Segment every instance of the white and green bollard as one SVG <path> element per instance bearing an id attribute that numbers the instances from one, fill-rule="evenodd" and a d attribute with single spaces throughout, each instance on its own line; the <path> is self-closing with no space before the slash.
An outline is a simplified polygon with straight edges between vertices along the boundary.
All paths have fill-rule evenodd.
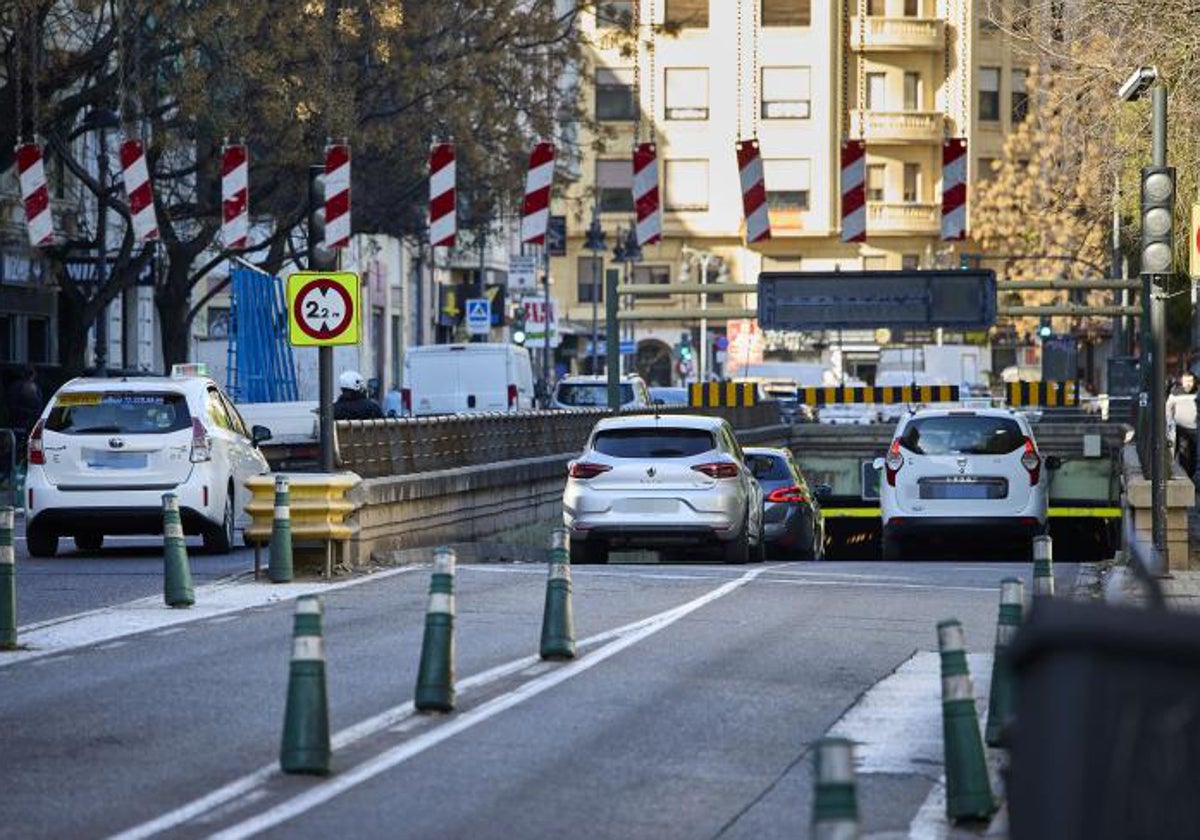
<path id="1" fill-rule="evenodd" d="M 164 600 L 167 605 L 174 608 L 189 607 L 194 604 L 194 590 L 177 496 L 172 493 L 163 494 L 164 578 Z"/>
<path id="2" fill-rule="evenodd" d="M 814 794 L 812 816 L 812 840 L 859 840 L 860 832 L 853 751 L 853 743 L 847 739 L 828 737 L 818 740 L 814 750 Z"/>
<path id="3" fill-rule="evenodd" d="M 549 556 L 549 570 L 545 598 L 540 649 L 540 656 L 543 660 L 558 659 L 573 659 L 576 654 L 572 607 L 572 588 L 568 540 L 568 531 L 564 528 L 557 528 L 552 532 Z"/>
<path id="4" fill-rule="evenodd" d="M 1000 601 L 985 737 L 987 744 L 993 747 L 1002 746 L 1005 732 L 1015 714 L 1015 699 L 1012 668 L 1009 659 L 1009 648 L 1023 620 L 1024 600 L 1024 583 L 1020 578 L 1010 577 L 1001 582 Z"/>
<path id="5" fill-rule="evenodd" d="M 1055 593 L 1052 552 L 1052 538 L 1047 535 L 1038 535 L 1033 538 L 1032 546 L 1033 562 L 1033 583 L 1032 594 L 1034 598 L 1047 597 L 1053 597 Z"/>
<path id="6" fill-rule="evenodd" d="M 965 638 L 962 625 L 956 618 L 938 623 L 937 630 L 941 661 L 944 754 L 946 784 L 946 812 L 950 821 L 987 819 L 997 808 L 992 794 L 973 690 L 965 650 Z"/>
<path id="7" fill-rule="evenodd" d="M 13 530 L 14 526 L 14 510 L 10 507 L 2 507 L 0 511 L 0 649 L 11 650 L 18 647 L 16 590 Z"/>
<path id="8" fill-rule="evenodd" d="M 456 555 L 453 549 L 440 546 L 435 552 L 426 619 L 414 700 L 414 707 L 420 711 L 450 712 L 455 708 L 455 685 L 454 662 L 455 658 L 454 629 L 455 606 L 454 585 Z"/>
<path id="9" fill-rule="evenodd" d="M 323 643 L 322 606 L 318 596 L 308 595 L 297 599 L 294 619 L 293 650 L 289 667 L 289 680 L 279 766 L 285 773 L 326 775 L 330 772 L 331 748 L 326 681 L 326 663 Z"/>
<path id="10" fill-rule="evenodd" d="M 278 583 L 292 582 L 294 576 L 292 537 L 290 522 L 290 499 L 289 480 L 286 475 L 277 475 L 275 479 L 275 494 L 271 536 L 270 540 L 268 576 L 271 582 Z"/>

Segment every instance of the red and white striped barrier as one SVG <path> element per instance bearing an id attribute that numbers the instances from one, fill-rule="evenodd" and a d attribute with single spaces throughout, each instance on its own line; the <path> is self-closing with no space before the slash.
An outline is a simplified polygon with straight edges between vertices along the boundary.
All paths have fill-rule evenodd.
<path id="1" fill-rule="evenodd" d="M 120 145 L 120 160 L 122 168 L 124 186 L 132 221 L 132 226 L 135 242 L 140 244 L 158 239 L 159 233 L 154 205 L 154 197 L 143 145 L 141 141 L 136 139 L 126 139 Z"/>
<path id="2" fill-rule="evenodd" d="M 54 244 L 53 220 L 50 205 L 50 199 L 43 161 L 43 152 L 40 143 L 28 142 L 17 145 L 16 154 L 21 194 L 26 218 L 26 223 L 30 244 L 35 247 Z"/>
<path id="3" fill-rule="evenodd" d="M 432 146 L 430 157 L 430 185 L 429 236 L 431 245 L 454 247 L 456 243 L 456 172 L 455 149 L 452 143 L 437 143 Z"/>
<path id="4" fill-rule="evenodd" d="M 865 173 L 865 142 L 861 140 L 844 140 L 841 149 L 841 242 L 866 242 Z"/>
<path id="5" fill-rule="evenodd" d="M 521 235 L 521 242 L 536 244 L 544 244 L 550 210 L 549 206 L 554 167 L 555 150 L 553 144 L 548 142 L 541 142 L 536 145 L 531 153 L 522 212 Z"/>
<path id="6" fill-rule="evenodd" d="M 348 246 L 351 234 L 351 165 L 350 146 L 345 144 L 333 144 L 326 147 L 325 154 L 325 248 L 342 248 Z"/>
<path id="7" fill-rule="evenodd" d="M 236 250 L 244 249 L 248 242 L 249 217 L 248 204 L 248 148 L 243 144 L 226 145 L 222 152 L 221 174 L 222 178 L 222 208 L 223 212 L 222 239 L 225 248 Z"/>
<path id="8" fill-rule="evenodd" d="M 655 143 L 648 142 L 636 145 L 633 154 L 633 194 L 637 218 L 637 238 L 639 245 L 653 244 L 661 241 L 662 226 L 660 207 L 657 153 Z"/>
<path id="9" fill-rule="evenodd" d="M 967 138 L 950 138 L 943 141 L 942 160 L 942 196 L 941 241 L 966 240 L 967 158 Z"/>
<path id="10" fill-rule="evenodd" d="M 739 169 L 746 229 L 746 239 L 749 244 L 770 240 L 771 235 L 762 161 L 758 141 L 753 139 L 746 141 L 738 141 L 736 145 L 737 160 Z"/>

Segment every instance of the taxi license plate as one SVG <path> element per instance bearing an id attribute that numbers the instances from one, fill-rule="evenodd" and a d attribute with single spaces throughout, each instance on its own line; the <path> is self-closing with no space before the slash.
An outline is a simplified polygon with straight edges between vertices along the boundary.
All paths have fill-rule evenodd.
<path id="1" fill-rule="evenodd" d="M 86 453 L 85 460 L 88 467 L 96 469 L 138 469 L 147 467 L 148 459 L 146 453 L 118 452 L 103 450 L 94 450 Z"/>

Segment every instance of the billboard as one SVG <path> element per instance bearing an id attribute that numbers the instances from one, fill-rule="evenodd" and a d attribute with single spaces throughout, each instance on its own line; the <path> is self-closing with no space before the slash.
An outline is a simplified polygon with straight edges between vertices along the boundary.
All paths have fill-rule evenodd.
<path id="1" fill-rule="evenodd" d="M 758 284 L 758 322 L 763 330 L 818 330 L 876 328 L 885 327 L 894 329 L 939 327 L 979 329 L 993 325 L 996 319 L 996 279 L 991 269 L 957 269 L 953 270 L 782 272 L 760 273 Z"/>

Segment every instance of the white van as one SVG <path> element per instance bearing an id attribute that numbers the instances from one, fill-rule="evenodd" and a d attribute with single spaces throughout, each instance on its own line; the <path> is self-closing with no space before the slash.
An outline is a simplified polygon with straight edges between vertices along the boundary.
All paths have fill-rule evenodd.
<path id="1" fill-rule="evenodd" d="M 405 352 L 401 397 L 404 413 L 411 416 L 474 412 L 527 410 L 533 408 L 534 394 L 531 362 L 527 349 L 506 343 L 468 343 L 413 347 Z"/>

